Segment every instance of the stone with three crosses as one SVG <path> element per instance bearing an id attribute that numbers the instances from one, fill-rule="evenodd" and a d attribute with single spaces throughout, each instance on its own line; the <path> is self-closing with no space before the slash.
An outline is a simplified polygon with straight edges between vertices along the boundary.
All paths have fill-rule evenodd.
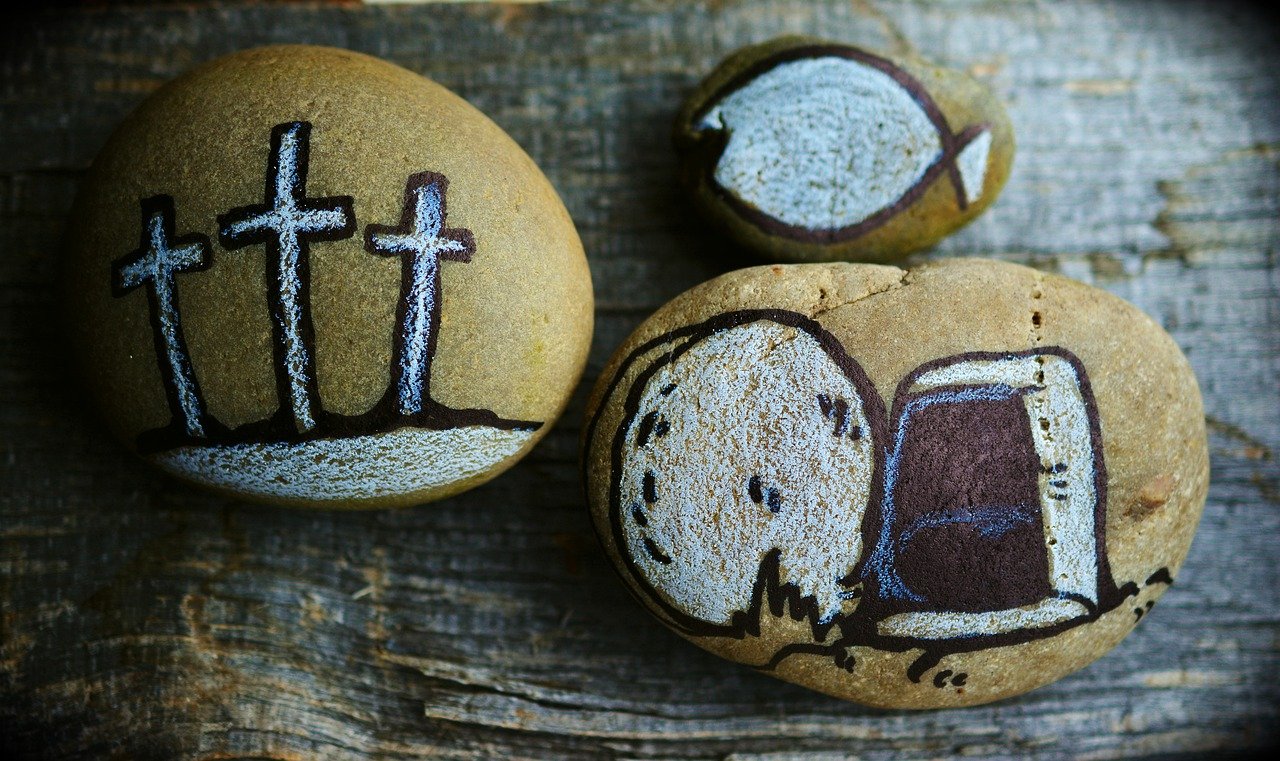
<path id="1" fill-rule="evenodd" d="M 201 66 L 154 94 L 117 130 L 96 160 L 73 211 L 67 254 L 64 302 L 72 349 L 97 407 L 114 432 L 143 457 L 179 477 L 244 497 L 288 504 L 333 507 L 374 507 L 409 504 L 448 496 L 492 478 L 526 453 L 560 414 L 583 368 L 592 326 L 592 286 L 579 238 L 557 194 L 529 157 L 498 127 L 462 99 L 423 77 L 373 58 L 342 50 L 289 45 L 244 51 Z"/>

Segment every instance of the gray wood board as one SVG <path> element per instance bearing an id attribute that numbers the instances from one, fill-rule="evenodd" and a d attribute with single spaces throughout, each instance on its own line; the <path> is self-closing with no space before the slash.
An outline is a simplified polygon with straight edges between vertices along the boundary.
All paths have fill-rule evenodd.
<path id="1" fill-rule="evenodd" d="M 0 40 L 0 562 L 0 723 L 3 745 L 35 758 L 563 758 L 788 759 L 972 757 L 1091 758 L 1241 751 L 1275 742 L 1280 714 L 1280 472 L 1280 391 L 1280 89 L 1276 24 L 1247 5 L 1206 2 L 660 2 L 400 6 L 244 5 L 58 10 L 9 21 Z M 1075 276 L 1138 303 L 1176 336 L 1201 378 L 1211 433 L 1213 482 L 1202 526 L 1179 581 L 1129 639 L 1085 670 L 1030 695 L 986 707 L 922 713 L 875 711 L 829 699 L 707 655 L 661 627 L 628 597 L 592 540 L 577 479 L 576 448 L 585 394 L 612 348 L 649 312 L 682 289 L 747 261 L 700 226 L 676 190 L 667 128 L 679 101 L 713 64 L 736 46 L 786 32 L 816 33 L 895 50 L 913 50 L 981 77 L 1007 98 L 1021 148 L 1005 194 L 987 215 L 925 256 L 989 255 Z M 452 87 L 503 125 L 545 169 L 575 217 L 590 257 L 598 300 L 596 337 L 584 384 L 553 434 L 509 474 L 466 495 L 419 509 L 352 514 L 282 510 L 224 500 L 166 479 L 128 457 L 79 405 L 76 383 L 62 369 L 54 300 L 59 238 L 80 176 L 114 125 L 155 87 L 198 62 L 244 47 L 289 40 L 344 46 L 385 57 Z"/>

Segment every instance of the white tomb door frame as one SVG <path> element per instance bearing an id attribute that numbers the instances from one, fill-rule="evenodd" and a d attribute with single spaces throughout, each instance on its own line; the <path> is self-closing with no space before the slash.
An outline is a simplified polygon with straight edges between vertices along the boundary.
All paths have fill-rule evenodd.
<path id="1" fill-rule="evenodd" d="M 967 399 L 1008 399 L 1020 396 L 1030 424 L 1030 437 L 1040 464 L 1037 482 L 1050 594 L 1031 604 L 989 611 L 909 610 L 889 615 L 877 624 L 880 636 L 934 640 L 994 636 L 1060 626 L 1091 617 L 1099 610 L 1100 576 L 1107 573 L 1100 508 L 1105 497 L 1105 475 L 1096 415 L 1082 366 L 1074 356 L 1061 349 L 1053 348 L 1015 354 L 971 354 L 925 366 L 907 379 L 899 389 L 898 399 L 909 399 L 900 412 L 897 438 L 887 463 L 885 493 L 885 525 L 868 569 L 882 575 L 881 586 L 890 588 L 888 596 L 908 601 L 904 607 L 919 608 L 920 598 L 904 587 L 893 566 L 893 500 L 898 456 L 911 413 L 931 400 L 961 404 Z"/>

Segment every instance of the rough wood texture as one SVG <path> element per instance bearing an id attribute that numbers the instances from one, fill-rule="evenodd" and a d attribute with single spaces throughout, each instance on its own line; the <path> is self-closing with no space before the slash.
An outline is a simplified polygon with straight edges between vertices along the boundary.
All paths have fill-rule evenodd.
<path id="1" fill-rule="evenodd" d="M 0 45 L 0 485 L 0 734 L 19 756 L 141 758 L 575 758 L 784 759 L 971 757 L 1098 758 L 1253 750 L 1276 741 L 1280 695 L 1280 477 L 1273 452 L 1280 444 L 1280 170 L 1280 89 L 1276 24 L 1244 5 L 1149 2 L 716 2 L 639 2 L 414 7 L 244 6 L 60 11 L 7 24 Z M 1083 278 L 1138 303 L 1168 328 L 1187 352 L 1204 386 L 1215 473 L 1203 524 L 1179 582 L 1129 640 L 1085 671 L 1022 698 L 983 708 L 930 713 L 875 712 L 825 698 L 709 656 L 660 627 L 629 598 L 592 542 L 576 475 L 576 448 L 585 384 L 562 424 L 508 476 L 461 497 L 420 509 L 359 514 L 290 511 L 230 502 L 182 486 L 127 458 L 78 404 L 74 385 L 62 380 L 53 297 L 59 235 L 80 175 L 114 124 L 156 86 L 197 62 L 249 45 L 294 40 L 345 46 L 386 57 L 453 87 L 512 133 L 543 166 L 576 218 L 592 261 L 600 309 L 588 385 L 609 352 L 646 313 L 679 291 L 742 261 L 700 227 L 674 189 L 668 121 L 693 82 L 731 48 L 785 31 L 822 34 L 900 50 L 912 48 L 985 79 L 1008 99 L 1020 146 L 1010 185 L 989 214 L 931 254 L 992 255 Z"/>

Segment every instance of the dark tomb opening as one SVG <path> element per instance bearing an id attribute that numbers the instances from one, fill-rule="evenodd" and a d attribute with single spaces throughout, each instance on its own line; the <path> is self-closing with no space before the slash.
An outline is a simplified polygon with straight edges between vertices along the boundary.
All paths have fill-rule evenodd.
<path id="1" fill-rule="evenodd" d="M 976 612 L 1007 609 L 1032 604 L 1052 595 L 1038 481 L 1040 465 L 1022 395 L 1015 392 L 1005 398 L 956 398 L 957 394 L 921 395 L 905 405 L 904 432 L 897 455 L 897 476 L 893 497 L 892 537 L 897 575 L 909 590 L 923 599 L 921 609 Z"/>

